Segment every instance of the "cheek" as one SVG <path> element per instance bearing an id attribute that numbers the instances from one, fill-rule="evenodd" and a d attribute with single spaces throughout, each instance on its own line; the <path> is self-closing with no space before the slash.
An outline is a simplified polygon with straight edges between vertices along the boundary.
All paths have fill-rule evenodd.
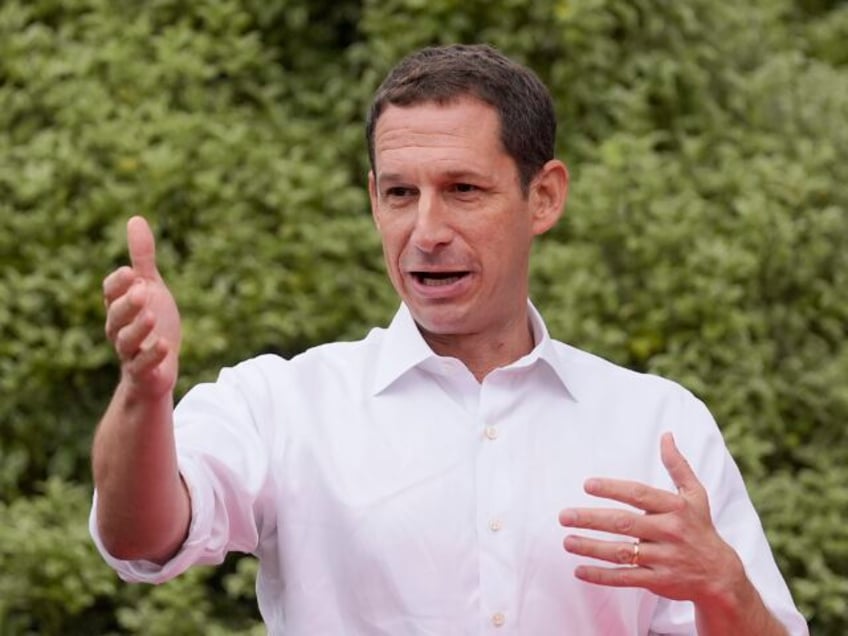
<path id="1" fill-rule="evenodd" d="M 398 269 L 398 261 L 404 249 L 405 241 L 402 233 L 397 231 L 397 228 L 388 227 L 384 225 L 380 231 L 380 234 L 384 257 L 391 272 Z"/>
<path id="2" fill-rule="evenodd" d="M 532 241 L 523 234 L 524 228 L 514 227 L 512 235 L 491 236 L 483 239 L 477 244 L 483 246 L 484 253 L 483 257 L 489 264 L 490 268 L 508 277 L 512 274 L 519 277 L 524 276 L 530 256 Z"/>

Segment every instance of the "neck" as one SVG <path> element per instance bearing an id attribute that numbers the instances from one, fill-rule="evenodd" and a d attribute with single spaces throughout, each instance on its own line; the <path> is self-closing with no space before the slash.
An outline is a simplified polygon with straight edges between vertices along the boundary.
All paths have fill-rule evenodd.
<path id="1" fill-rule="evenodd" d="M 530 352 L 535 345 L 529 318 L 525 312 L 520 321 L 505 327 L 498 333 L 494 334 L 490 331 L 476 333 L 448 334 L 430 333 L 418 326 L 424 339 L 436 354 L 456 358 L 463 362 L 480 383 L 493 370 L 510 364 Z"/>

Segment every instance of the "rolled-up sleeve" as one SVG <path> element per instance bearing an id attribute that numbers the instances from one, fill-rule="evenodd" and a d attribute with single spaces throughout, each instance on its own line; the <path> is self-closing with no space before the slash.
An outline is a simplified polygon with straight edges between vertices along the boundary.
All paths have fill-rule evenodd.
<path id="1" fill-rule="evenodd" d="M 276 421 L 266 374 L 262 373 L 262 362 L 250 361 L 233 368 L 223 370 L 215 383 L 198 385 L 187 393 L 175 410 L 174 416 L 178 466 L 191 498 L 191 520 L 188 535 L 180 549 L 168 562 L 161 564 L 143 560 L 126 561 L 113 557 L 104 547 L 97 525 L 97 494 L 95 490 L 89 521 L 90 532 L 96 546 L 106 562 L 126 581 L 158 584 L 174 578 L 194 565 L 212 565 L 221 563 L 229 551 L 255 552 L 262 529 L 273 516 L 269 504 L 269 451 L 275 437 L 273 431 Z"/>

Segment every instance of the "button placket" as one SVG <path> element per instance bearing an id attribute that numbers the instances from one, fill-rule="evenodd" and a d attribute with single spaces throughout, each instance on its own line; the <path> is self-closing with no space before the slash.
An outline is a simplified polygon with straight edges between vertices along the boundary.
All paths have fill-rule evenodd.
<path id="1" fill-rule="evenodd" d="M 511 456 L 510 431 L 504 418 L 511 412 L 510 405 L 513 398 L 507 392 L 503 382 L 487 378 L 483 383 L 478 411 L 481 427 L 476 471 L 478 499 L 477 518 L 480 547 L 480 561 L 481 627 L 484 633 L 497 630 L 503 632 L 511 611 L 515 593 L 514 568 L 514 539 L 506 529 L 505 522 L 516 494 L 514 480 L 511 474 L 514 464 Z"/>

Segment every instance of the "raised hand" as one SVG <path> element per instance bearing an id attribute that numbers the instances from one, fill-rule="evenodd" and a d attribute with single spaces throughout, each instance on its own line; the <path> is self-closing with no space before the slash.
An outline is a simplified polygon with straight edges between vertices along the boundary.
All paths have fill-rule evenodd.
<path id="1" fill-rule="evenodd" d="M 571 553 L 591 557 L 611 563 L 618 567 L 580 565 L 575 572 L 576 577 L 591 583 L 617 587 L 642 587 L 669 599 L 711 602 L 724 586 L 733 588 L 744 573 L 736 553 L 719 535 L 712 522 L 707 494 L 686 460 L 677 448 L 671 435 L 667 433 L 661 438 L 661 457 L 665 467 L 678 489 L 675 493 L 631 481 L 597 478 L 589 479 L 584 486 L 586 493 L 628 504 L 636 510 L 593 508 L 564 509 L 560 514 L 560 523 L 566 527 L 590 529 L 632 537 L 632 540 L 600 540 L 578 535 L 568 535 L 564 541 L 564 548 Z"/>
<path id="2" fill-rule="evenodd" d="M 131 395 L 155 400 L 172 392 L 177 379 L 179 350 L 181 339 L 180 316 L 174 299 L 156 268 L 154 236 L 146 220 L 139 215 L 130 219 L 127 225 L 127 237 L 131 266 L 120 267 L 104 279 L 103 291 L 107 312 L 105 332 L 113 344 L 121 363 L 121 380 Z"/>
<path id="3" fill-rule="evenodd" d="M 191 515 L 190 497 L 178 469 L 173 431 L 173 391 L 178 372 L 178 360 L 181 337 L 180 317 L 174 299 L 157 270 L 153 234 L 144 217 L 133 217 L 127 224 L 127 236 L 131 265 L 118 268 L 103 280 L 103 290 L 107 313 L 105 330 L 120 359 L 121 379 L 95 434 L 92 451 L 92 464 L 95 484 L 98 492 L 97 525 L 103 545 L 113 556 L 123 559 L 142 559 L 163 563 L 175 554 L 187 536 Z"/>

